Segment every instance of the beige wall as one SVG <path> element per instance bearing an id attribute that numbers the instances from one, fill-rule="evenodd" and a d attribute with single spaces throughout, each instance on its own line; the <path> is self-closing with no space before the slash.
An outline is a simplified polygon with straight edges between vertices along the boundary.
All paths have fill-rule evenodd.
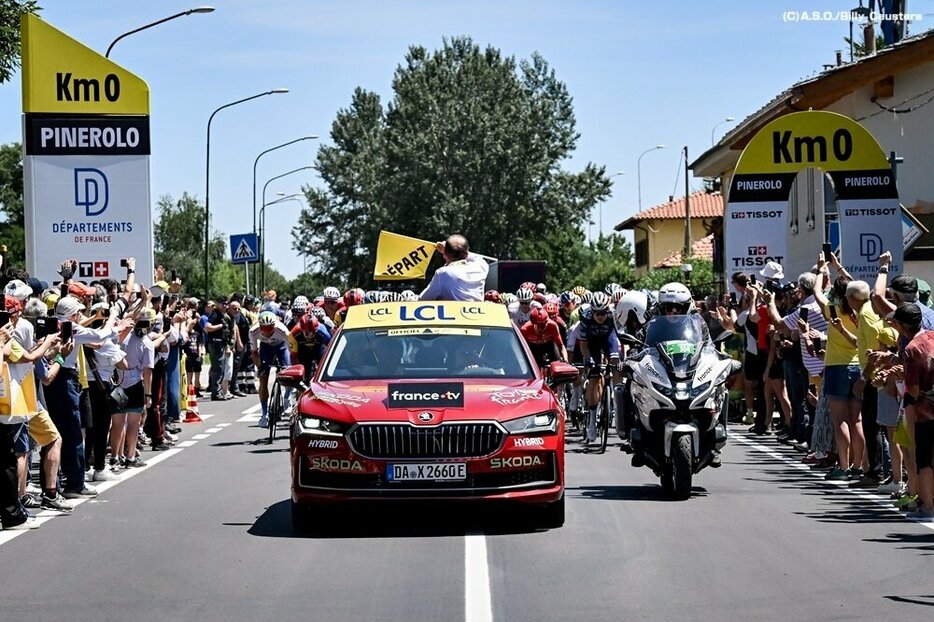
<path id="1" fill-rule="evenodd" d="M 634 240 L 637 244 L 648 233 L 649 260 L 647 266 L 636 266 L 635 273 L 640 277 L 647 273 L 655 264 L 669 256 L 673 251 L 682 250 L 684 245 L 684 220 L 654 220 L 641 222 L 635 230 Z M 692 243 L 706 236 L 705 224 L 709 226 L 709 220 L 703 219 L 692 219 L 691 223 L 692 237 Z"/>

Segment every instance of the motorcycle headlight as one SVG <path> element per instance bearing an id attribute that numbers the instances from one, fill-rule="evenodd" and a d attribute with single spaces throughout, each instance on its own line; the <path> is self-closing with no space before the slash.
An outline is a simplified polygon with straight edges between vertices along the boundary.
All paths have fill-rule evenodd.
<path id="1" fill-rule="evenodd" d="M 550 410 L 544 412 L 522 417 L 501 423 L 510 434 L 554 433 L 557 431 L 558 419 L 556 411 Z"/>
<path id="2" fill-rule="evenodd" d="M 692 388 L 690 392 L 691 398 L 696 397 L 706 391 L 710 386 L 712 382 L 708 381 L 697 386 Z"/>
<path id="3" fill-rule="evenodd" d="M 679 382 L 675 384 L 674 391 L 674 398 L 677 400 L 685 400 L 689 398 L 689 386 L 687 382 Z"/>
<path id="4" fill-rule="evenodd" d="M 350 427 L 346 424 L 318 417 L 302 415 L 299 419 L 302 432 L 328 436 L 343 436 Z"/>
<path id="5" fill-rule="evenodd" d="M 655 390 L 665 396 L 669 398 L 673 397 L 673 388 L 665 386 L 658 383 L 653 382 L 652 385 Z"/>

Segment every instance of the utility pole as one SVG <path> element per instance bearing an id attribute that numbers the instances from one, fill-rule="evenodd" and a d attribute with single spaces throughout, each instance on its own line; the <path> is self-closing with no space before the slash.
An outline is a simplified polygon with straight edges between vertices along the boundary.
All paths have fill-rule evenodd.
<path id="1" fill-rule="evenodd" d="M 684 239 L 683 262 L 687 262 L 690 256 L 692 243 L 691 228 L 690 203 L 690 196 L 688 163 L 688 148 L 686 145 L 683 150 L 684 154 L 685 193 L 685 230 Z"/>

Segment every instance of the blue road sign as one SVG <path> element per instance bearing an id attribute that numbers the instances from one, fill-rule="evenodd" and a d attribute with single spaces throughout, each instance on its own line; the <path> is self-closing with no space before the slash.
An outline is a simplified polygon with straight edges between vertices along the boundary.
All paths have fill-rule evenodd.
<path id="1" fill-rule="evenodd" d="M 232 263 L 236 264 L 251 263 L 255 263 L 259 261 L 258 248 L 258 236 L 254 233 L 247 233 L 245 234 L 234 234 L 230 236 Z"/>

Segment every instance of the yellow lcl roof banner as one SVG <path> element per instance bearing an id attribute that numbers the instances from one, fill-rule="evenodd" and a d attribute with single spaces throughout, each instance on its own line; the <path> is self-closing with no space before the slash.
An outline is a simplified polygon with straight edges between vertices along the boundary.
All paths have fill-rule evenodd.
<path id="1" fill-rule="evenodd" d="M 405 280 L 423 278 L 425 274 L 432 255 L 435 250 L 435 243 L 385 231 L 381 231 L 379 235 L 374 273 L 374 280 Z"/>
<path id="2" fill-rule="evenodd" d="M 53 27 L 34 15 L 26 13 L 21 21 L 22 59 L 22 96 L 24 113 L 61 113 L 86 114 L 149 115 L 149 88 L 145 81 L 98 53 Z"/>

